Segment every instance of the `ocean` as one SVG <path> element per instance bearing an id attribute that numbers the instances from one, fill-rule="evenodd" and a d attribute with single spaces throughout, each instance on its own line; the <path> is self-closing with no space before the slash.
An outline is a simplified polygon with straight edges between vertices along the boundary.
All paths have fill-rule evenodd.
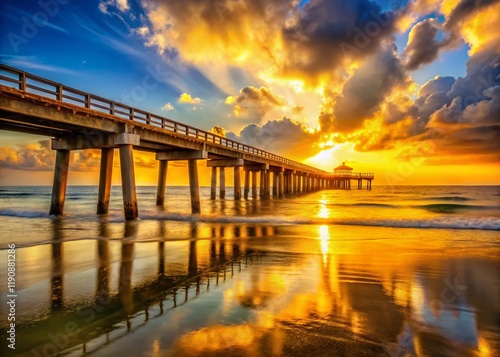
<path id="1" fill-rule="evenodd" d="M 124 222 L 120 187 L 113 187 L 109 215 L 96 215 L 97 186 L 69 186 L 67 192 L 64 217 L 48 217 L 52 187 L 0 187 L 1 296 L 0 319 L 2 356 L 345 356 L 500 356 L 500 186 L 374 186 L 372 190 L 325 190 L 282 199 L 233 201 L 231 187 L 227 188 L 225 200 L 209 200 L 209 187 L 201 187 L 202 215 L 191 215 L 188 187 L 167 187 L 165 207 L 155 207 L 156 187 L 138 187 L 139 220 Z M 15 261 L 14 285 L 8 286 L 8 262 Z M 13 321 L 15 333 L 8 332 Z"/>

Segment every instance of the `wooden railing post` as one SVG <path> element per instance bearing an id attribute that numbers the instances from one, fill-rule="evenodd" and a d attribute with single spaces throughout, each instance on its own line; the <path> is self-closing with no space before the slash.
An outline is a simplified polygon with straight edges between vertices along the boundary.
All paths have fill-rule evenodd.
<path id="1" fill-rule="evenodd" d="M 27 73 L 23 72 L 19 74 L 19 89 L 22 91 L 26 91 L 26 74 Z"/>
<path id="2" fill-rule="evenodd" d="M 62 101 L 63 101 L 63 88 L 62 84 L 58 84 L 57 87 L 57 100 Z"/>

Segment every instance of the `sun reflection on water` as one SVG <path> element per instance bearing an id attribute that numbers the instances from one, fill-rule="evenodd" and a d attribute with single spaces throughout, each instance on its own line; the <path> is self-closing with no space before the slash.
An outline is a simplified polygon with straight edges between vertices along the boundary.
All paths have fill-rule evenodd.
<path id="1" fill-rule="evenodd" d="M 319 235 L 321 242 L 321 250 L 323 257 L 323 264 L 326 265 L 329 252 L 329 242 L 330 238 L 329 227 L 326 225 L 322 225 L 320 226 L 319 227 Z"/>

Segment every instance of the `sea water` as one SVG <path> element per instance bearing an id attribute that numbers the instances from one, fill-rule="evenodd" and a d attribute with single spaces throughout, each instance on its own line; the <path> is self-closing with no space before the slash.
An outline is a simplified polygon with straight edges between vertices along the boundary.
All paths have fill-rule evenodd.
<path id="1" fill-rule="evenodd" d="M 426 186 L 374 186 L 372 190 L 325 190 L 282 199 L 233 201 L 230 187 L 225 200 L 209 200 L 209 188 L 201 188 L 202 214 L 191 216 L 189 190 L 185 187 L 167 187 L 165 207 L 155 207 L 156 187 L 138 187 L 139 220 L 124 222 L 120 187 L 113 187 L 109 214 L 96 216 L 97 187 L 68 187 L 64 217 L 48 216 L 51 187 L 0 187 L 0 250 L 2 282 L 7 282 L 8 244 L 15 244 L 16 274 L 16 350 L 9 349 L 6 331 L 8 327 L 7 283 L 1 284 L 2 355 L 38 356 L 91 354 L 97 356 L 426 356 L 499 356 L 500 351 L 500 187 Z"/>

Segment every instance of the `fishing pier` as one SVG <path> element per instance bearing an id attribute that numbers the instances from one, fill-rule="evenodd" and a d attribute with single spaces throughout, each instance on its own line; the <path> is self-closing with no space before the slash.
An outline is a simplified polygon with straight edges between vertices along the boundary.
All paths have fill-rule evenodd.
<path id="1" fill-rule="evenodd" d="M 126 220 L 138 218 L 138 208 L 135 179 L 134 150 L 154 152 L 159 163 L 156 205 L 164 205 L 168 166 L 169 161 L 183 160 L 188 162 L 188 170 L 192 213 L 201 213 L 198 171 L 198 160 L 206 161 L 211 170 L 211 199 L 216 199 L 217 189 L 217 176 L 219 180 L 219 198 L 224 200 L 226 191 L 225 175 L 226 169 L 234 171 L 234 199 L 259 199 L 282 198 L 294 194 L 307 193 L 324 189 L 350 189 L 352 180 L 357 181 L 360 190 L 365 180 L 368 190 L 374 177 L 373 173 L 353 173 L 351 169 L 328 172 L 182 123 L 92 94 L 4 65 L 0 65 L 0 130 L 13 131 L 52 137 L 52 149 L 56 151 L 56 157 L 50 215 L 63 215 L 71 151 L 77 150 L 100 149 L 101 153 L 99 188 L 97 202 L 97 214 L 108 213 L 110 197 L 114 150 L 119 149 L 124 212 Z M 242 192 L 242 170 L 244 174 Z"/>

